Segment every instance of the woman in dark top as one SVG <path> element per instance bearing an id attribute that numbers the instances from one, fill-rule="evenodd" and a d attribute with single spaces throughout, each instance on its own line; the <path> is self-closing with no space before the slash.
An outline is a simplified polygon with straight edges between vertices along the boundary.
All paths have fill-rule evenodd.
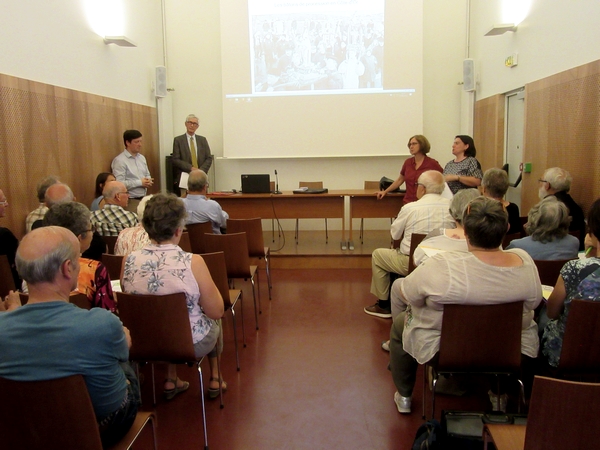
<path id="1" fill-rule="evenodd" d="M 519 209 L 517 205 L 506 200 L 504 198 L 509 186 L 508 175 L 504 170 L 495 168 L 487 170 L 483 176 L 482 183 L 483 192 L 484 196 L 497 200 L 503 204 L 508 214 L 509 222 L 509 229 L 507 234 L 521 233 L 523 229 L 520 217 Z"/>
<path id="2" fill-rule="evenodd" d="M 455 159 L 448 162 L 445 167 L 443 173 L 450 189 L 454 194 L 460 190 L 479 186 L 483 175 L 480 164 L 476 158 L 476 150 L 473 138 L 467 135 L 457 135 L 454 140 L 452 147 L 452 152 L 455 157 Z"/>
<path id="3" fill-rule="evenodd" d="M 14 282 L 16 289 L 21 289 L 21 281 L 15 267 L 15 257 L 19 241 L 15 236 L 8 228 L 0 227 L 0 255 L 6 255 L 13 277 Z M 0 218 L 5 217 L 5 209 L 9 204 L 2 190 L 0 190 Z"/>

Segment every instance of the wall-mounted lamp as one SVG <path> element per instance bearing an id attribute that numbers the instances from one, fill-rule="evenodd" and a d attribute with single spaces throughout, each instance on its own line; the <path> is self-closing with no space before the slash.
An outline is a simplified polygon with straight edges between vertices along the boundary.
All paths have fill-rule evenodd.
<path id="1" fill-rule="evenodd" d="M 115 44 L 122 47 L 137 47 L 137 46 L 133 41 L 128 38 L 124 36 L 105 36 L 104 38 L 104 42 L 106 45 L 111 44 Z"/>
<path id="2" fill-rule="evenodd" d="M 492 36 L 501 35 L 509 31 L 513 32 L 517 31 L 517 26 L 513 23 L 508 23 L 506 24 L 497 24 L 492 27 L 486 34 L 485 32 L 485 36 Z"/>

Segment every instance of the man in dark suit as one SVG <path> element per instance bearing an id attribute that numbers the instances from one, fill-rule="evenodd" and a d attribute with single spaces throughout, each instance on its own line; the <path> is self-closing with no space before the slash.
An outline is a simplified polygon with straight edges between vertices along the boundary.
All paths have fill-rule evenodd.
<path id="1" fill-rule="evenodd" d="M 211 167 L 213 158 L 207 139 L 203 136 L 197 135 L 195 133 L 199 125 L 199 120 L 195 115 L 191 114 L 186 117 L 185 125 L 187 132 L 180 136 L 174 138 L 172 155 L 173 173 L 174 193 L 179 196 L 180 194 L 179 184 L 180 178 L 182 172 L 190 173 L 193 169 L 199 169 L 207 173 Z"/>

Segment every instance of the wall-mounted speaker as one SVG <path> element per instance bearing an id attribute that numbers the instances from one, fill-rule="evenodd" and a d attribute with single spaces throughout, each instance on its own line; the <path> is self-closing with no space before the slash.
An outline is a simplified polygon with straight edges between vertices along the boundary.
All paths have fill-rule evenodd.
<path id="1" fill-rule="evenodd" d="M 157 66 L 155 69 L 155 97 L 167 97 L 167 75 L 165 66 Z"/>
<path id="2" fill-rule="evenodd" d="M 473 59 L 464 59 L 463 62 L 463 91 L 475 91 L 476 87 L 475 64 Z"/>

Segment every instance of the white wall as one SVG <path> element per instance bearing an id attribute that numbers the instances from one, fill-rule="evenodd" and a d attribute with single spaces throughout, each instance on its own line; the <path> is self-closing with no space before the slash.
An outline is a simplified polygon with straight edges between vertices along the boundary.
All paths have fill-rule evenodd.
<path id="1" fill-rule="evenodd" d="M 156 106 L 151 86 L 155 66 L 162 65 L 163 58 L 161 15 L 161 5 L 159 1 L 136 0 L 123 0 L 124 26 L 121 32 L 138 44 L 138 48 L 124 48 L 104 44 L 103 38 L 94 32 L 85 13 L 85 0 L 62 1 L 58 0 L 3 0 L 0 15 L 0 73 L 149 106 Z"/>
<path id="2" fill-rule="evenodd" d="M 523 86 L 528 83 L 583 64 L 600 59 L 600 27 L 597 22 L 600 15 L 600 2 L 585 0 L 558 1 L 524 0 L 517 2 L 505 0 L 472 0 L 471 36 L 472 46 L 471 56 L 479 63 L 480 82 L 477 94 L 478 98 L 485 98 L 498 93 L 504 93 Z M 519 15 L 526 15 L 515 33 L 508 32 L 500 36 L 483 37 L 493 24 L 519 21 Z M 512 69 L 504 66 L 505 57 L 518 52 L 518 65 Z M 503 8 L 512 3 L 517 3 L 517 10 L 513 16 L 503 16 Z"/>

